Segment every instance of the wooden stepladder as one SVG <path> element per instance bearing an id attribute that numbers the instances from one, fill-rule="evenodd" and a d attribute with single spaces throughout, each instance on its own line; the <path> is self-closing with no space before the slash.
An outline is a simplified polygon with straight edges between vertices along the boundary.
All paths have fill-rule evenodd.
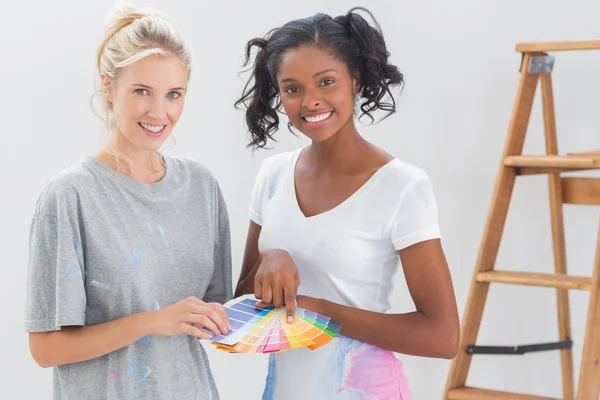
<path id="1" fill-rule="evenodd" d="M 567 275 L 562 204 L 600 205 L 600 178 L 561 177 L 562 172 L 596 169 L 600 169 L 600 151 L 560 155 L 558 154 L 551 72 L 555 58 L 547 53 L 557 51 L 600 50 L 600 40 L 593 41 L 521 44 L 515 48 L 522 56 L 519 84 L 503 152 L 502 161 L 497 174 L 495 186 L 461 326 L 461 337 L 459 353 L 451 364 L 443 399 L 468 400 L 510 399 L 541 400 L 545 397 L 467 387 L 466 382 L 472 356 L 478 354 L 522 354 L 535 351 L 560 350 L 562 368 L 563 396 L 564 400 L 598 400 L 600 392 L 600 223 L 592 277 L 579 277 Z M 500 346 L 479 346 L 475 345 L 482 317 L 490 283 L 500 283 L 557 288 L 559 342 L 506 347 Z M 548 175 L 554 262 L 554 273 L 546 274 L 495 270 L 495 264 L 516 178 L 533 174 L 544 174 Z M 574 383 L 568 290 L 590 290 L 589 304 L 579 380 L 576 391 Z M 541 89 L 546 147 L 546 155 L 536 156 L 523 155 L 522 151 L 538 80 L 541 84 Z"/>

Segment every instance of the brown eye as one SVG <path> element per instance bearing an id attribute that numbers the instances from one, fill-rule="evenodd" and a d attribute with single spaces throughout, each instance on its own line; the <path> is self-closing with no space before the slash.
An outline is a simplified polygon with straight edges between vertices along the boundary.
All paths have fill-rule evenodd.
<path id="1" fill-rule="evenodd" d="M 322 86 L 326 86 L 330 85 L 335 82 L 334 81 L 333 79 L 324 79 L 321 83 Z"/>
<path id="2" fill-rule="evenodd" d="M 298 88 L 294 87 L 290 87 L 285 89 L 285 92 L 289 94 L 293 94 L 298 92 Z"/>

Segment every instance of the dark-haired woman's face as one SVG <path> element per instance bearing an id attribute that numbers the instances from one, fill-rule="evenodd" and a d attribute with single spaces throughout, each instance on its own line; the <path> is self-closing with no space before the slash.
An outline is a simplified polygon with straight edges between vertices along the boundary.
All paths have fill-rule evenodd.
<path id="1" fill-rule="evenodd" d="M 358 86 L 354 81 L 345 64 L 335 59 L 326 51 L 313 46 L 301 46 L 285 54 L 280 62 L 277 80 L 283 107 L 291 123 L 314 142 L 321 142 L 327 140 L 347 124 L 353 124 L 354 94 L 358 92 Z"/>

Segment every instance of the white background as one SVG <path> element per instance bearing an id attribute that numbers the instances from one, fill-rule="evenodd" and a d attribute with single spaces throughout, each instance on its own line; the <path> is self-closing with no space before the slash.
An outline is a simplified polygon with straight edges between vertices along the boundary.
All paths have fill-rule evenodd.
<path id="1" fill-rule="evenodd" d="M 407 85 L 398 105 L 398 113 L 376 126 L 360 128 L 366 136 L 387 151 L 426 170 L 433 182 L 439 205 L 444 247 L 448 258 L 462 315 L 516 90 L 520 55 L 513 50 L 517 42 L 600 39 L 600 2 L 594 0 L 424 1 L 420 2 L 371 0 L 365 3 L 380 21 L 394 61 L 405 74 Z M 2 275 L 0 281 L 0 399 L 51 399 L 51 370 L 42 370 L 31 360 L 23 324 L 29 222 L 39 192 L 50 176 L 99 148 L 101 128 L 89 105 L 95 77 L 95 55 L 113 0 L 3 1 L 0 6 L 0 71 L 2 94 L 0 101 L 4 153 L 0 159 L 0 242 Z M 232 227 L 234 279 L 238 276 L 248 220 L 247 205 L 257 168 L 266 156 L 306 144 L 282 129 L 271 151 L 247 151 L 242 112 L 232 108 L 244 82 L 238 77 L 245 41 L 289 20 L 322 11 L 337 16 L 356 4 L 345 0 L 292 2 L 224 0 L 215 2 L 172 0 L 157 0 L 152 3 L 138 1 L 133 3 L 159 8 L 188 39 L 193 50 L 194 68 L 185 110 L 176 131 L 177 145 L 168 149 L 167 153 L 191 156 L 208 165 L 220 181 L 228 203 Z M 558 53 L 554 76 L 559 145 L 562 152 L 600 149 L 600 52 Z M 491 288 L 478 343 L 514 345 L 558 340 L 555 292 L 550 289 L 495 285 Z M 498 269 L 549 272 L 553 268 L 546 178 L 529 177 L 518 180 L 498 261 Z M 560 360 L 558 351 L 511 357 L 479 356 L 474 360 L 468 382 L 472 385 L 561 397 Z M 218 354 L 208 348 L 212 367 L 223 399 L 260 398 L 266 371 L 266 357 L 258 355 L 238 356 Z M 590 275 L 599 217 L 598 208 L 565 206 L 565 218 L 569 270 L 573 274 Z M 416 400 L 440 399 L 449 366 L 449 361 L 402 356 Z M 575 371 L 579 371 L 588 293 L 572 292 L 571 299 Z M 544 152 L 541 102 L 538 94 L 524 151 L 530 153 Z M 401 273 L 394 299 L 395 310 L 413 310 Z"/>

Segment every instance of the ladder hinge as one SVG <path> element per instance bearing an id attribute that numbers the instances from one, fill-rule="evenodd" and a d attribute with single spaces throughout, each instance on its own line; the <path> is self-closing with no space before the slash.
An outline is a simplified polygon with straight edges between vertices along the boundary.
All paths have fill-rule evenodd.
<path id="1" fill-rule="evenodd" d="M 547 55 L 542 55 L 540 56 L 535 56 L 531 57 L 530 63 L 528 67 L 528 73 L 532 74 L 533 73 L 548 73 L 553 71 L 555 60 L 555 56 Z"/>

